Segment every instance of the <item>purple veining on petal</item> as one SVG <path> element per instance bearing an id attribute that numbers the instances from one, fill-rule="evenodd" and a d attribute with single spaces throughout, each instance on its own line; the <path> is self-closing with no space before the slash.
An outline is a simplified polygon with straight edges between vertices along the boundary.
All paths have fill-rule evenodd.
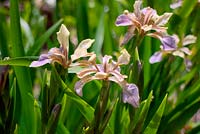
<path id="1" fill-rule="evenodd" d="M 126 84 L 123 91 L 123 102 L 126 103 L 126 102 L 130 104 L 135 107 L 138 107 L 139 105 L 139 98 L 140 100 L 138 88 L 135 84 Z"/>
<path id="2" fill-rule="evenodd" d="M 159 52 L 155 52 L 150 58 L 149 61 L 151 64 L 159 62 L 162 60 L 162 52 L 161 51 L 157 51 Z"/>
<path id="3" fill-rule="evenodd" d="M 164 36 L 161 40 L 163 48 L 163 50 L 169 51 L 174 50 L 177 48 L 175 40 L 172 36 Z"/>
<path id="4" fill-rule="evenodd" d="M 115 24 L 117 25 L 115 26 L 128 26 L 133 24 L 133 23 L 129 17 L 128 15 L 123 14 L 119 16 L 118 16 Z"/>

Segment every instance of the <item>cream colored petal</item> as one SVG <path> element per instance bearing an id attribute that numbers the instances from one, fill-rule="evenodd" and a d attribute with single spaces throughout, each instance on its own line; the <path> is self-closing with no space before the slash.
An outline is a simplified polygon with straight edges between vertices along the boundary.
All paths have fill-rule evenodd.
<path id="1" fill-rule="evenodd" d="M 118 84 L 122 87 L 122 85 L 118 79 L 114 76 L 111 76 L 107 78 L 109 79 L 107 80 L 112 81 Z"/>
<path id="2" fill-rule="evenodd" d="M 115 70 L 115 71 L 110 72 L 110 74 L 111 74 L 117 78 L 117 80 L 121 82 L 125 80 L 123 79 L 127 77 L 126 75 L 123 75 L 119 72 Z"/>
<path id="3" fill-rule="evenodd" d="M 75 51 L 73 55 L 71 55 L 71 60 L 73 61 L 78 59 L 82 57 L 84 57 L 88 54 L 87 50 L 90 46 L 91 48 L 91 46 L 94 41 L 93 39 L 85 39 L 87 40 L 83 40 L 79 45 Z"/>
<path id="4" fill-rule="evenodd" d="M 64 24 L 62 24 L 60 28 L 59 32 L 57 32 L 57 39 L 59 42 L 62 49 L 63 47 L 63 49 L 67 55 L 68 52 L 69 46 L 69 37 L 70 33 Z"/>
<path id="5" fill-rule="evenodd" d="M 181 51 L 188 55 L 191 55 L 193 53 L 189 50 L 190 49 L 186 47 L 182 47 L 181 49 L 180 47 L 180 51 Z"/>
<path id="6" fill-rule="evenodd" d="M 182 58 L 186 57 L 185 56 L 185 55 L 182 51 L 176 50 L 178 51 L 174 51 L 172 54 L 175 56 L 178 56 Z"/>
<path id="7" fill-rule="evenodd" d="M 106 79 L 108 76 L 108 74 L 103 72 L 97 72 L 95 75 L 96 78 L 99 79 Z"/>
<path id="8" fill-rule="evenodd" d="M 197 38 L 196 36 L 191 35 L 187 35 L 183 40 L 183 46 L 184 46 L 195 43 Z"/>
<path id="9" fill-rule="evenodd" d="M 73 63 L 70 64 L 71 67 L 77 66 L 86 67 L 90 66 L 91 64 L 92 63 L 86 60 L 80 60 L 80 61 Z"/>
<path id="10" fill-rule="evenodd" d="M 121 52 L 121 54 L 118 58 L 118 62 L 116 62 L 120 65 L 124 64 L 128 64 L 130 60 L 130 56 L 126 49 L 123 49 Z"/>
<path id="11" fill-rule="evenodd" d="M 113 58 L 111 56 L 107 55 L 105 55 L 102 60 L 103 62 L 103 72 L 108 72 L 110 68 L 109 61 Z"/>
<path id="12" fill-rule="evenodd" d="M 159 17 L 155 22 L 155 24 L 159 26 L 163 26 L 167 23 L 168 23 L 169 20 L 172 15 L 172 13 L 165 13 Z"/>
<path id="13" fill-rule="evenodd" d="M 144 25 L 140 28 L 143 29 L 143 30 L 146 34 L 146 32 L 152 30 L 152 25 Z"/>
<path id="14" fill-rule="evenodd" d="M 87 68 L 85 69 L 84 69 L 78 73 L 77 72 L 77 76 L 78 78 L 82 78 L 95 73 L 97 72 L 95 69 L 91 68 Z"/>
<path id="15" fill-rule="evenodd" d="M 87 60 L 92 63 L 96 63 L 96 54 L 94 54 Z"/>

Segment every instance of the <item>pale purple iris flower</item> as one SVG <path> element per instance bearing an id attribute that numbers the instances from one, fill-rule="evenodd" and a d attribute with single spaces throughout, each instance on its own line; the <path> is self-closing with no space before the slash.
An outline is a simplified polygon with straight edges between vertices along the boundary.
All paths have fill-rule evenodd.
<path id="1" fill-rule="evenodd" d="M 163 57 L 167 54 L 171 54 L 175 56 L 178 56 L 182 58 L 186 61 L 188 61 L 184 63 L 187 63 L 186 66 L 187 68 L 187 65 L 190 66 L 191 66 L 191 62 L 187 59 L 186 60 L 186 55 L 191 55 L 192 52 L 190 51 L 188 47 L 185 47 L 188 45 L 196 42 L 196 37 L 192 35 L 187 35 L 187 36 L 183 38 L 184 39 L 180 41 L 180 40 L 177 35 L 172 35 L 174 36 L 168 36 L 164 37 L 162 41 L 161 50 L 156 52 L 150 57 L 149 61 L 151 64 L 156 63 L 162 61 Z"/>
<path id="2" fill-rule="evenodd" d="M 170 5 L 171 10 L 172 9 L 176 9 L 181 7 L 183 3 L 183 0 L 176 0 L 171 4 Z M 198 0 L 198 3 L 200 3 L 200 0 Z"/>
<path id="3" fill-rule="evenodd" d="M 126 44 L 136 33 L 136 31 L 137 31 L 139 35 L 143 36 L 148 35 L 146 36 L 152 36 L 152 34 L 157 34 L 153 37 L 161 36 L 162 38 L 162 35 L 167 33 L 167 27 L 165 27 L 166 24 L 172 15 L 172 13 L 164 13 L 163 15 L 159 16 L 155 10 L 149 7 L 148 7 L 141 9 L 141 7 L 142 1 L 138 0 L 136 0 L 134 4 L 134 12 L 130 12 L 126 10 L 125 10 L 123 14 L 117 17 L 116 24 L 116 26 L 128 26 L 128 32 L 126 33 L 124 38 L 122 44 Z M 152 33 L 149 35 L 148 32 L 152 30 L 156 32 Z"/>
<path id="4" fill-rule="evenodd" d="M 74 53 L 71 57 L 71 59 L 68 58 L 69 48 L 69 37 L 70 33 L 63 23 L 60 28 L 59 32 L 57 32 L 57 39 L 60 44 L 60 47 L 58 48 L 52 48 L 49 50 L 47 54 L 41 54 L 38 61 L 33 61 L 30 65 L 30 67 L 38 67 L 42 66 L 46 64 L 52 64 L 55 62 L 59 63 L 60 64 L 65 68 L 68 68 L 72 62 L 82 57 L 92 56 L 95 53 L 88 53 L 87 50 L 92 44 L 95 41 L 91 39 L 86 39 L 81 42 L 77 48 Z"/>
<path id="5" fill-rule="evenodd" d="M 77 73 L 78 78 L 80 78 L 80 79 L 75 85 L 75 90 L 78 95 L 82 96 L 82 89 L 85 84 L 93 80 L 103 80 L 112 81 L 120 85 L 121 88 L 122 86 L 123 92 L 123 101 L 124 103 L 128 103 L 135 107 L 138 107 L 139 103 L 139 96 L 138 87 L 134 84 L 130 84 L 126 82 L 125 78 L 127 78 L 127 76 L 120 73 L 120 65 L 124 65 L 129 63 L 130 57 L 130 56 L 126 50 L 124 49 L 122 52 L 122 53 L 118 58 L 117 62 L 113 61 L 111 56 L 107 55 L 105 55 L 102 59 L 102 64 L 96 64 L 95 60 L 89 60 L 84 62 L 82 61 L 79 62 L 79 66 L 80 64 L 84 69 Z M 96 57 L 92 58 L 93 59 Z"/>

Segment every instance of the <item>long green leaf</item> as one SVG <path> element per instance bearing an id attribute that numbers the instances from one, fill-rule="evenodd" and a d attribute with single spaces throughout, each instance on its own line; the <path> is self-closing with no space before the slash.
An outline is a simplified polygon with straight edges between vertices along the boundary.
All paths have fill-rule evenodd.
<path id="1" fill-rule="evenodd" d="M 88 0 L 76 0 L 77 7 L 76 10 L 76 16 L 77 26 L 77 30 L 78 40 L 80 41 L 89 37 L 89 32 L 88 17 L 88 10 L 87 12 L 88 4 L 87 6 Z M 82 23 L 79 23 L 80 22 Z"/>
<path id="2" fill-rule="evenodd" d="M 8 31 L 6 29 L 6 25 L 3 24 L 6 22 L 6 16 L 5 16 L 1 14 L 0 15 L 0 21 L 1 19 L 0 24 L 0 32 L 1 30 L 0 35 L 0 45 L 1 57 L 3 57 L 3 58 L 7 56 L 8 56 L 9 52 L 8 51 L 7 39 L 6 36 Z M 6 31 L 6 35 L 5 33 Z"/>
<path id="3" fill-rule="evenodd" d="M 69 130 L 63 125 L 65 124 L 59 123 L 58 122 L 57 129 L 56 130 L 57 134 L 70 134 Z"/>
<path id="4" fill-rule="evenodd" d="M 102 12 L 99 22 L 96 32 L 95 38 L 95 42 L 91 49 L 93 50 L 91 51 L 93 51 L 99 56 L 101 56 L 102 52 L 102 48 L 104 40 L 104 20 L 105 14 L 106 13 Z"/>
<path id="5" fill-rule="evenodd" d="M 139 109 L 136 110 L 136 114 L 135 115 L 133 127 L 132 129 L 134 129 L 133 132 L 136 133 L 141 133 L 141 130 L 143 126 L 145 120 L 148 112 L 149 111 L 150 103 L 151 105 L 153 91 L 151 91 L 147 99 L 143 101 L 140 105 Z"/>
<path id="6" fill-rule="evenodd" d="M 57 72 L 55 68 L 53 68 L 53 70 L 56 76 L 58 84 L 59 84 L 60 88 L 62 88 L 67 95 L 76 105 L 80 112 L 81 112 L 88 122 L 92 122 L 92 121 L 94 117 L 94 111 L 93 107 L 92 107 L 86 102 L 78 96 L 69 88 L 67 86 L 60 77 Z"/>
<path id="7" fill-rule="evenodd" d="M 160 123 L 160 121 L 164 112 L 167 99 L 167 94 L 166 94 L 162 102 L 156 112 L 151 120 L 144 131 L 144 134 L 156 134 Z"/>
<path id="8" fill-rule="evenodd" d="M 14 70 L 17 78 L 17 82 L 19 86 L 20 91 L 21 103 L 21 116 L 20 115 L 16 115 L 21 117 L 19 122 L 19 133 L 25 133 L 34 134 L 36 133 L 36 129 L 34 109 L 34 99 L 32 95 L 32 84 L 30 74 L 28 68 L 22 67 L 14 67 Z M 10 3 L 10 23 L 11 33 L 10 31 L 11 37 L 11 46 L 12 52 L 11 50 L 12 57 L 20 57 L 24 56 L 24 50 L 22 42 L 22 38 L 20 24 L 20 19 L 18 5 L 18 0 L 11 0 Z"/>
<path id="9" fill-rule="evenodd" d="M 175 117 L 169 122 L 168 123 L 165 127 L 161 132 L 161 133 L 165 133 L 176 134 L 176 131 L 181 129 L 192 117 L 198 110 L 200 106 L 200 99 L 197 100 L 199 101 L 197 101 L 188 108 L 183 110 Z"/>
<path id="10" fill-rule="evenodd" d="M 180 11 L 180 16 L 183 18 L 187 18 L 190 14 L 194 8 L 197 3 L 198 0 L 184 0 L 183 3 L 182 7 Z"/>
<path id="11" fill-rule="evenodd" d="M 29 48 L 26 55 L 31 56 L 37 55 L 44 44 L 55 31 L 61 24 L 63 21 L 62 19 L 60 20 L 56 23 L 50 28 L 38 39 L 36 41 L 33 45 L 33 46 Z"/>
<path id="12" fill-rule="evenodd" d="M 39 58 L 36 56 L 27 56 L 23 57 L 11 58 L 5 58 L 4 60 L 0 60 L 0 65 L 4 65 L 19 66 L 24 66 L 28 67 L 33 60 L 37 60 Z"/>

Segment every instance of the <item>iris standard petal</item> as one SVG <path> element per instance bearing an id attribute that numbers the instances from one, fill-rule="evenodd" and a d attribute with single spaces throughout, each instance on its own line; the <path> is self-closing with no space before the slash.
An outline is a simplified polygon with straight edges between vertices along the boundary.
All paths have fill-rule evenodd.
<path id="1" fill-rule="evenodd" d="M 129 63 L 130 59 L 130 54 L 126 51 L 128 50 L 124 49 L 121 51 L 121 54 L 118 58 L 117 64 L 118 63 L 120 65 L 125 65 Z"/>
<path id="2" fill-rule="evenodd" d="M 136 0 L 133 6 L 134 10 L 134 14 L 138 17 L 140 18 L 141 14 L 141 10 L 140 12 L 141 8 L 140 10 L 142 3 L 142 1 L 140 0 Z"/>
<path id="3" fill-rule="evenodd" d="M 87 50 L 87 49 L 91 47 L 91 46 L 94 41 L 94 39 L 86 39 L 82 41 L 79 45 L 74 52 L 73 56 L 72 54 L 71 57 L 72 62 L 73 61 L 78 59 L 82 57 L 86 57 L 88 53 Z"/>
<path id="4" fill-rule="evenodd" d="M 183 46 L 184 46 L 195 43 L 197 39 L 198 38 L 192 35 L 187 35 L 183 40 Z"/>
<path id="5" fill-rule="evenodd" d="M 60 28 L 59 32 L 57 32 L 57 39 L 60 45 L 60 49 L 61 47 L 64 51 L 64 55 L 67 56 L 69 55 L 67 55 L 69 50 L 68 51 L 69 47 L 69 37 L 70 33 L 64 24 L 62 24 Z"/>
<path id="6" fill-rule="evenodd" d="M 163 26 L 166 25 L 166 22 L 167 24 L 172 15 L 172 13 L 164 13 L 163 15 L 159 16 L 157 20 L 155 21 L 155 25 L 159 26 Z"/>

